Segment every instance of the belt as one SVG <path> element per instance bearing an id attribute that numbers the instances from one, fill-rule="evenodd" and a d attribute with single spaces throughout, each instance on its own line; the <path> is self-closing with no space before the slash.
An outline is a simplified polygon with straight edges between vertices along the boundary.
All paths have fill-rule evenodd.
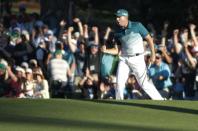
<path id="1" fill-rule="evenodd" d="M 126 57 L 133 57 L 138 56 L 144 54 L 142 53 L 135 53 L 137 54 L 129 55 L 123 55 Z"/>

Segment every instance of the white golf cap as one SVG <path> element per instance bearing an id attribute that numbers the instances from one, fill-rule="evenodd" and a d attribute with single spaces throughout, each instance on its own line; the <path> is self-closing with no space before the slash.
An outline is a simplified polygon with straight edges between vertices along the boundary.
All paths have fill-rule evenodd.
<path id="1" fill-rule="evenodd" d="M 31 73 L 32 75 L 32 69 L 31 68 L 27 68 L 26 71 L 26 73 Z"/>
<path id="2" fill-rule="evenodd" d="M 25 71 L 22 67 L 18 66 L 14 69 L 19 72 L 25 73 Z"/>

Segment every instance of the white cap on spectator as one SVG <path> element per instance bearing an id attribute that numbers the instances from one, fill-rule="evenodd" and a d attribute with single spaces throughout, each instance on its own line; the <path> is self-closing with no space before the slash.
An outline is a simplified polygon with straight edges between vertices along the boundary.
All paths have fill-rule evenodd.
<path id="1" fill-rule="evenodd" d="M 33 64 L 37 65 L 37 60 L 36 59 L 32 59 L 28 62 L 31 64 Z"/>
<path id="2" fill-rule="evenodd" d="M 79 32 L 75 32 L 74 35 L 75 38 L 77 38 L 81 35 L 80 34 Z"/>
<path id="3" fill-rule="evenodd" d="M 27 68 L 25 72 L 27 73 L 31 73 L 32 75 L 32 69 L 31 68 Z"/>
<path id="4" fill-rule="evenodd" d="M 21 34 L 25 35 L 26 38 L 29 42 L 30 38 L 29 34 L 27 30 L 22 30 L 22 33 Z"/>
<path id="5" fill-rule="evenodd" d="M 48 36 L 53 36 L 54 34 L 52 30 L 47 30 L 49 31 L 45 34 Z"/>
<path id="6" fill-rule="evenodd" d="M 25 71 L 22 67 L 18 66 L 14 69 L 17 71 L 21 71 L 19 72 L 25 73 Z"/>
<path id="7" fill-rule="evenodd" d="M 4 59 L 2 59 L 1 58 L 0 63 L 6 66 L 7 68 L 8 64 L 7 61 Z"/>
<path id="8" fill-rule="evenodd" d="M 26 70 L 29 66 L 27 62 L 22 62 L 21 65 L 22 69 L 24 67 Z"/>

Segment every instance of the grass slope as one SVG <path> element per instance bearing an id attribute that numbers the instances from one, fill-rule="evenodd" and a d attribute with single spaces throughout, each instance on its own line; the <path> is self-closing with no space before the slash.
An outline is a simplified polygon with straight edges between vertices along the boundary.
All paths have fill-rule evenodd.
<path id="1" fill-rule="evenodd" d="M 131 131 L 135 130 L 140 131 L 177 131 L 187 131 L 198 130 L 198 101 L 151 101 L 147 100 L 119 101 L 105 101 L 99 100 L 93 101 L 73 100 L 67 99 L 59 100 L 61 99 L 40 100 L 18 99 L 0 99 L 0 131 L 66 131 Z"/>

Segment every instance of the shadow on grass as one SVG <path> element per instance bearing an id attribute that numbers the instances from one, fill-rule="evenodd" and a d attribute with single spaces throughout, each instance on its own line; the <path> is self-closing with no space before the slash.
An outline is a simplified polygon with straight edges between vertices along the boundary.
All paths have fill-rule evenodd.
<path id="1" fill-rule="evenodd" d="M 135 103 L 123 102 L 119 101 L 103 100 L 83 100 L 85 101 L 89 101 L 98 103 L 113 104 L 118 105 L 133 106 L 145 108 L 152 109 L 160 110 L 169 111 L 177 112 L 181 113 L 185 113 L 189 114 L 198 115 L 198 110 L 193 109 L 189 109 L 180 107 L 174 107 L 170 106 L 158 105 L 149 104 Z"/>
<path id="2" fill-rule="evenodd" d="M 27 116 L 15 115 L 11 115 L 0 113 L 0 123 L 8 123 L 21 125 L 23 128 L 24 124 L 30 125 L 30 130 L 31 128 L 31 126 L 45 126 L 59 128 L 63 128 L 77 130 L 92 130 L 90 131 L 97 130 L 101 130 L 124 131 L 128 131 L 132 130 L 143 131 L 157 131 L 161 130 L 168 131 L 175 131 L 172 129 L 165 129 L 150 127 L 139 126 L 133 125 L 127 125 L 115 123 L 110 123 L 98 122 L 82 120 L 75 120 L 65 119 L 51 118 L 43 117 Z M 10 129 L 13 129 L 12 125 Z"/>

